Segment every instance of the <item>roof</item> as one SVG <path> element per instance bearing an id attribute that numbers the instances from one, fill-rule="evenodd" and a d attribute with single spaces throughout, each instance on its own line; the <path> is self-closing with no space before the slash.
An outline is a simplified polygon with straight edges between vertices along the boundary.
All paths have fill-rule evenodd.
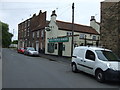
<path id="1" fill-rule="evenodd" d="M 78 24 L 74 24 L 74 31 L 84 33 L 94 34 L 98 35 L 99 34 L 96 30 L 89 26 Z M 72 23 L 68 22 L 61 21 L 57 20 L 56 22 L 58 26 L 59 30 L 65 30 L 72 31 Z"/>
<path id="2" fill-rule="evenodd" d="M 100 50 L 111 51 L 111 50 L 99 47 L 91 46 L 81 46 L 77 47 L 74 48 L 84 49 L 93 50 L 95 51 L 96 50 Z"/>
<path id="3" fill-rule="evenodd" d="M 79 24 L 74 24 L 74 31 L 77 32 L 86 33 L 99 35 L 99 33 L 94 29 L 90 26 L 83 25 Z M 57 20 L 56 23 L 58 26 L 59 30 L 73 31 L 72 30 L 72 23 L 68 22 L 61 21 Z M 43 29 L 47 26 L 49 25 L 50 21 L 46 21 L 46 24 L 42 25 L 39 25 L 39 26 L 35 28 L 35 30 L 42 29 Z"/>

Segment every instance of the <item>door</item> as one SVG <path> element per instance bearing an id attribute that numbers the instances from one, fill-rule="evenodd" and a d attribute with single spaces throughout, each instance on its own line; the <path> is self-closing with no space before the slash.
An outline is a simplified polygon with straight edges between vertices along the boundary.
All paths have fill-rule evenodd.
<path id="1" fill-rule="evenodd" d="M 63 44 L 64 43 L 58 43 L 58 56 L 62 56 Z"/>
<path id="2" fill-rule="evenodd" d="M 39 43 L 40 42 L 36 41 L 36 50 L 39 51 Z"/>
<path id="3" fill-rule="evenodd" d="M 84 71 L 90 74 L 93 74 L 95 63 L 95 61 L 96 57 L 94 52 L 90 50 L 87 50 L 85 56 L 85 58 L 83 62 L 84 67 Z"/>

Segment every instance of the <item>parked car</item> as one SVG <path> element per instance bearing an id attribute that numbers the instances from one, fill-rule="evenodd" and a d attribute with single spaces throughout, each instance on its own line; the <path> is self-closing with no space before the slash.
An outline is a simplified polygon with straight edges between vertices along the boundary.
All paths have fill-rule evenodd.
<path id="1" fill-rule="evenodd" d="M 38 56 L 39 56 L 39 52 L 37 51 L 32 47 L 26 47 L 24 53 L 25 55 Z"/>
<path id="2" fill-rule="evenodd" d="M 25 50 L 24 49 L 22 46 L 20 49 L 19 47 L 18 51 L 17 49 L 18 53 L 22 53 L 23 54 Z"/>
<path id="3" fill-rule="evenodd" d="M 102 48 L 95 47 L 81 46 L 80 47 L 76 47 L 73 52 L 72 60 L 71 64 L 72 70 L 73 72 L 77 72 L 79 70 L 85 72 L 94 76 L 95 76 L 96 80 L 100 82 L 104 82 L 106 80 L 115 80 L 120 81 L 120 59 L 110 50 Z"/>

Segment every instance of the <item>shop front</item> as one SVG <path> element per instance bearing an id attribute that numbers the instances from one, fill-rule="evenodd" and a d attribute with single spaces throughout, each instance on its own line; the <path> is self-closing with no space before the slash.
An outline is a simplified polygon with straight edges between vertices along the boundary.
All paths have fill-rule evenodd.
<path id="1" fill-rule="evenodd" d="M 66 51 L 68 45 L 67 44 L 69 41 L 69 37 L 57 37 L 59 38 L 54 38 L 48 39 L 47 50 L 47 54 L 52 54 L 60 56 L 64 56 L 64 52 Z"/>

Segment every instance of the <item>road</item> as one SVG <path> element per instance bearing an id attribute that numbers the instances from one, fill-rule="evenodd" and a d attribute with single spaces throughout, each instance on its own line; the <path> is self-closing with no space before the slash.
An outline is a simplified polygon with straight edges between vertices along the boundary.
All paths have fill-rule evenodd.
<path id="1" fill-rule="evenodd" d="M 3 66 L 3 88 L 117 88 L 119 87 L 119 83 L 118 82 L 114 82 L 100 83 L 95 80 L 94 77 L 91 76 L 82 72 L 77 73 L 73 73 L 69 64 L 65 62 L 53 61 L 49 61 L 51 60 L 40 57 L 36 57 L 26 56 L 22 54 L 17 53 L 15 50 L 7 49 L 3 49 L 2 51 L 3 53 L 2 60 Z"/>

